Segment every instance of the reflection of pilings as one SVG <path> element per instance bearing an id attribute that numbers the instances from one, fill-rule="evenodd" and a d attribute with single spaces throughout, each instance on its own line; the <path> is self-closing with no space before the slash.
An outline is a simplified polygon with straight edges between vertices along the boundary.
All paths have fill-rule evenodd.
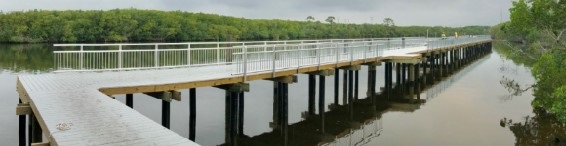
<path id="1" fill-rule="evenodd" d="M 238 107 L 238 135 L 244 135 L 244 129 L 243 124 L 244 126 L 244 92 L 240 92 L 239 94 Z"/>
<path id="2" fill-rule="evenodd" d="M 279 110 L 279 83 L 277 82 L 273 82 L 273 115 L 273 119 L 272 124 L 270 124 L 272 128 L 277 129 L 279 124 L 279 117 L 278 115 L 280 111 Z M 314 102 L 311 103 L 314 104 Z"/>
<path id="3" fill-rule="evenodd" d="M 376 66 L 372 65 L 369 65 L 368 68 L 368 90 L 366 95 L 371 98 L 375 97 L 376 91 Z M 373 103 L 373 100 L 372 101 Z"/>
<path id="4" fill-rule="evenodd" d="M 348 103 L 353 103 L 353 88 L 354 72 L 353 70 L 348 70 L 349 74 L 348 72 L 349 75 L 348 80 L 348 99 L 349 99 Z"/>
<path id="5" fill-rule="evenodd" d="M 319 80 L 319 114 L 321 121 L 321 132 L 324 133 L 325 133 L 325 115 L 324 117 L 325 109 L 325 77 L 324 75 L 320 75 L 319 78 L 320 82 Z"/>
<path id="6" fill-rule="evenodd" d="M 444 52 L 440 52 L 439 55 L 439 73 L 440 77 L 443 77 L 444 75 L 445 58 L 445 54 Z"/>
<path id="7" fill-rule="evenodd" d="M 421 79 L 424 78 L 424 73 L 423 76 L 420 76 L 420 67 L 423 65 L 420 63 L 415 65 L 414 66 L 414 72 L 415 80 L 413 82 L 415 92 L 417 95 L 417 99 L 421 100 L 420 99 L 420 91 L 421 83 Z"/>
<path id="8" fill-rule="evenodd" d="M 415 65 L 413 64 L 409 64 L 408 67 L 408 83 L 409 85 L 413 85 L 414 82 L 416 77 L 414 77 L 418 74 L 415 71 Z"/>
<path id="9" fill-rule="evenodd" d="M 346 70 L 342 71 L 344 72 L 343 75 L 343 105 L 348 104 L 347 98 L 348 94 L 347 87 L 348 87 L 347 85 L 348 81 L 347 83 L 348 79 L 347 81 L 348 75 L 348 71 Z"/>
<path id="10" fill-rule="evenodd" d="M 464 57 L 465 53 L 465 52 L 464 48 L 461 48 L 459 49 L 460 53 L 460 57 L 458 63 L 459 61 L 459 68 L 461 68 L 464 64 L 465 55 Z"/>
<path id="11" fill-rule="evenodd" d="M 406 84 L 406 79 L 407 65 L 406 63 L 402 63 L 401 66 L 401 81 L 398 83 L 402 85 Z"/>
<path id="12" fill-rule="evenodd" d="M 191 88 L 189 91 L 189 109 L 190 107 L 189 113 L 189 140 L 194 141 L 195 141 L 196 133 L 196 90 L 195 88 Z"/>
<path id="13" fill-rule="evenodd" d="M 387 98 L 390 98 L 392 85 L 392 63 L 390 62 L 386 62 L 385 65 L 385 86 L 387 94 Z"/>
<path id="14" fill-rule="evenodd" d="M 355 84 L 354 97 L 356 100 L 359 99 L 359 70 L 355 70 L 354 73 L 355 71 L 355 80 L 354 78 L 355 83 L 353 84 Z"/>
<path id="15" fill-rule="evenodd" d="M 431 84 L 434 83 L 435 78 L 434 76 L 436 72 L 435 69 L 436 69 L 435 65 L 436 67 L 436 54 L 432 53 L 434 54 L 431 54 L 429 62 L 430 66 L 429 64 L 430 68 L 430 79 L 426 80 L 428 81 L 427 84 Z"/>
<path id="16" fill-rule="evenodd" d="M 427 73 L 428 75 L 427 70 L 428 70 L 427 67 L 427 60 L 425 60 L 421 62 L 422 70 L 423 68 L 423 73 L 421 77 L 420 84 L 425 84 L 426 86 L 427 78 Z"/>
<path id="17" fill-rule="evenodd" d="M 451 50 L 451 62 L 450 60 L 451 68 L 451 72 L 452 72 L 457 69 L 457 63 L 456 65 L 457 55 L 457 49 L 453 49 L 455 50 Z"/>
<path id="18" fill-rule="evenodd" d="M 334 104 L 336 105 L 340 104 L 338 103 L 339 97 L 339 69 L 335 69 L 334 78 Z"/>
<path id="19" fill-rule="evenodd" d="M 405 88 L 407 84 L 407 79 L 406 81 L 407 73 L 407 65 L 406 63 L 402 63 L 401 66 L 401 80 L 398 87 L 398 94 L 402 97 L 406 94 L 405 89 Z"/>
<path id="20" fill-rule="evenodd" d="M 288 139 L 288 84 L 286 83 L 280 83 L 281 87 L 282 87 L 280 91 L 281 95 L 280 97 L 281 101 L 282 101 L 280 105 L 281 109 L 280 115 L 281 117 L 281 126 L 282 134 L 284 137 L 284 141 L 285 145 L 287 145 Z"/>
<path id="21" fill-rule="evenodd" d="M 395 65 L 396 71 L 396 84 L 398 85 L 402 82 L 401 79 L 401 65 L 400 63 L 396 63 Z"/>

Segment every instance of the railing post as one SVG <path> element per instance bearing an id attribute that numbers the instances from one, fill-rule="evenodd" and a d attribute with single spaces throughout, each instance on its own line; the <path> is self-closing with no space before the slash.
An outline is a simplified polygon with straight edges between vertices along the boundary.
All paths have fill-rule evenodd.
<path id="1" fill-rule="evenodd" d="M 406 42 L 404 36 L 402 39 L 402 48 L 404 49 L 406 46 Z"/>
<path id="2" fill-rule="evenodd" d="M 375 52 L 375 56 L 376 58 L 379 57 L 379 43 L 376 42 Z M 372 42 L 372 44 L 373 44 L 373 43 Z"/>
<path id="3" fill-rule="evenodd" d="M 320 46 L 322 45 L 318 44 L 317 45 L 317 46 L 315 50 L 315 52 L 317 56 L 317 69 L 320 70 L 321 60 L 321 48 Z"/>
<path id="4" fill-rule="evenodd" d="M 187 44 L 187 66 L 190 66 L 191 60 L 191 54 L 190 47 L 191 49 L 191 44 Z"/>
<path id="5" fill-rule="evenodd" d="M 119 70 L 121 70 L 123 65 L 122 66 L 123 63 L 122 58 L 123 60 L 122 45 L 119 45 L 119 49 L 118 54 L 119 52 L 118 56 L 119 54 L 118 59 L 118 66 Z"/>
<path id="6" fill-rule="evenodd" d="M 153 66 L 157 68 L 159 65 L 159 59 L 158 48 L 158 44 L 155 44 L 154 55 L 154 63 L 155 65 Z"/>
<path id="7" fill-rule="evenodd" d="M 336 67 L 338 67 L 339 59 L 340 51 L 338 45 L 339 44 L 333 43 L 333 45 L 336 51 Z"/>
<path id="8" fill-rule="evenodd" d="M 363 49 L 363 57 L 364 61 L 363 61 L 365 64 L 367 57 L 367 53 L 366 55 L 367 51 L 366 49 Z M 370 47 L 370 49 L 371 49 L 371 48 Z"/>
<path id="9" fill-rule="evenodd" d="M 243 82 L 246 82 L 247 80 L 247 46 L 244 46 L 243 49 L 243 65 L 244 63 L 243 70 L 244 71 L 243 78 Z"/>
<path id="10" fill-rule="evenodd" d="M 275 60 L 276 62 L 276 45 L 273 45 L 272 58 L 272 77 L 275 77 L 276 64 Z"/>
<path id="11" fill-rule="evenodd" d="M 217 51 L 216 56 L 217 54 L 216 59 L 217 57 L 217 62 L 215 62 L 219 64 L 220 62 L 220 50 L 219 46 L 220 48 L 220 43 L 217 43 Z"/>
<path id="12" fill-rule="evenodd" d="M 348 46 L 350 45 L 345 44 L 346 47 L 344 48 L 348 48 L 350 51 L 350 65 L 352 65 L 353 59 L 353 53 L 354 53 L 352 48 L 350 47 Z"/>
<path id="13" fill-rule="evenodd" d="M 391 48 L 390 44 L 391 46 L 390 42 L 390 38 L 388 38 L 387 41 L 386 46 L 387 44 L 386 48 L 389 49 Z"/>
<path id="14" fill-rule="evenodd" d="M 305 45 L 303 45 L 303 41 L 300 42 L 302 43 L 298 45 L 298 49 L 300 49 L 296 51 L 298 51 L 297 54 L 298 55 L 297 60 L 297 69 L 298 71 L 300 67 L 301 69 L 301 62 L 303 61 L 301 61 L 303 57 L 303 49 L 305 49 Z"/>
<path id="15" fill-rule="evenodd" d="M 80 45 L 80 61 L 79 59 L 80 69 L 83 70 L 84 70 L 84 46 L 82 45 Z"/>

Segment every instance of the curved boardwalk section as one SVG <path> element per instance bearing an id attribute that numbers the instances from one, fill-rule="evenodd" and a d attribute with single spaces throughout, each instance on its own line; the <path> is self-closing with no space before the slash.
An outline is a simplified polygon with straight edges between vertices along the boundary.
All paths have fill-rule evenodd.
<path id="1" fill-rule="evenodd" d="M 125 50 L 119 45 L 119 50 L 108 51 L 109 55 L 96 57 L 88 53 L 103 54 L 103 52 L 83 51 L 82 44 L 79 52 L 66 52 L 68 56 L 75 56 L 81 64 L 59 68 L 63 70 L 71 70 L 83 72 L 60 72 L 37 75 L 18 76 L 17 86 L 21 101 L 17 109 L 19 116 L 29 114 L 31 126 L 36 125 L 31 131 L 31 142 L 41 142 L 41 133 L 47 138 L 46 143 L 52 145 L 199 145 L 155 122 L 111 97 L 111 95 L 168 91 L 246 82 L 254 80 L 267 79 L 310 72 L 383 61 L 420 62 L 422 56 L 438 50 L 456 48 L 489 42 L 489 38 L 482 37 L 442 44 L 443 39 L 426 44 L 401 42 L 396 45 L 389 40 L 373 40 L 360 42 L 306 41 L 283 42 L 279 44 L 257 43 L 250 45 L 245 44 L 221 47 L 220 43 L 211 49 L 204 48 L 194 49 L 189 43 L 187 48 L 178 50 L 172 49 L 164 50 L 156 49 L 152 51 L 142 50 L 137 52 L 153 52 L 149 55 L 135 54 L 136 50 Z M 151 65 L 136 66 L 128 63 L 140 56 L 155 57 L 149 61 Z M 96 65 L 92 66 L 93 59 L 98 59 L 94 62 L 103 62 L 113 58 L 119 59 L 108 63 L 102 68 Z M 60 65 L 70 60 L 58 58 L 55 63 Z M 182 54 L 173 55 L 161 51 L 176 51 Z M 216 53 L 216 57 L 205 59 L 194 57 L 209 57 Z M 108 71 L 110 70 L 129 70 L 127 71 Z M 114 65 L 107 64 L 118 63 Z"/>

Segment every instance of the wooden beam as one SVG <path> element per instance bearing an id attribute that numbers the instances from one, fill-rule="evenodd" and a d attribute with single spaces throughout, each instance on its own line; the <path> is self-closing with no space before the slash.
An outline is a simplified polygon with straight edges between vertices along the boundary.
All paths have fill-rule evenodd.
<path id="1" fill-rule="evenodd" d="M 361 65 L 359 64 L 355 65 L 353 65 L 340 67 L 340 69 L 348 70 L 352 70 L 356 71 L 357 70 L 361 70 Z"/>
<path id="2" fill-rule="evenodd" d="M 229 84 L 214 86 L 214 87 L 218 88 L 232 92 L 249 92 L 250 89 L 249 84 L 249 83 L 237 83 L 233 84 Z"/>
<path id="3" fill-rule="evenodd" d="M 381 66 L 382 61 L 381 63 L 381 61 L 378 61 L 374 62 L 368 62 L 361 65 L 375 66 Z"/>
<path id="4" fill-rule="evenodd" d="M 177 101 L 181 101 L 181 92 L 177 91 L 170 91 L 172 94 L 172 99 Z"/>
<path id="5" fill-rule="evenodd" d="M 295 83 L 299 80 L 298 79 L 296 75 L 293 75 L 289 76 L 285 76 L 273 78 L 265 79 L 268 80 L 276 82 L 284 83 L 289 84 Z"/>
<path id="6" fill-rule="evenodd" d="M 20 81 L 18 77 L 17 84 L 17 86 L 16 86 L 18 94 L 19 94 L 19 97 L 22 101 L 22 103 L 29 103 L 30 101 L 30 100 L 29 96 L 27 92 Z"/>
<path id="7" fill-rule="evenodd" d="M 21 103 L 17 105 L 16 110 L 16 115 L 27 115 L 32 113 L 32 110 L 30 105 L 26 103 Z"/>
<path id="8" fill-rule="evenodd" d="M 163 91 L 165 92 L 151 92 L 143 93 L 154 98 L 163 100 L 168 102 L 172 101 L 172 93 L 168 91 Z"/>
<path id="9" fill-rule="evenodd" d="M 326 76 L 330 76 L 334 75 L 334 69 L 328 69 L 324 70 L 320 70 L 312 72 L 308 72 L 307 74 L 317 75 Z"/>

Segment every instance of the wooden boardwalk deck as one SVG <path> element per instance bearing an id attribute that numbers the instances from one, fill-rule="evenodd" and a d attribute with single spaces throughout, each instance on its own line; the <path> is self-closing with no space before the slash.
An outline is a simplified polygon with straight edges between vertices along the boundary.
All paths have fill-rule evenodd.
<path id="1" fill-rule="evenodd" d="M 386 60 L 421 60 L 422 54 L 431 51 L 423 47 L 384 51 L 384 56 L 376 58 L 369 58 L 351 61 L 345 61 L 317 66 L 304 66 L 297 68 L 279 70 L 275 73 L 269 72 L 258 72 L 249 74 L 245 77 L 241 75 L 230 74 L 236 69 L 236 65 L 222 65 L 180 68 L 142 70 L 124 71 L 87 72 L 68 72 L 18 76 L 17 86 L 21 101 L 29 104 L 40 125 L 43 132 L 51 145 L 198 145 L 155 122 L 136 111 L 108 96 L 121 94 L 168 91 L 237 83 L 247 81 L 258 80 L 342 67 Z M 438 51 L 447 48 L 439 48 L 433 51 Z M 452 46 L 456 48 L 463 46 Z"/>

